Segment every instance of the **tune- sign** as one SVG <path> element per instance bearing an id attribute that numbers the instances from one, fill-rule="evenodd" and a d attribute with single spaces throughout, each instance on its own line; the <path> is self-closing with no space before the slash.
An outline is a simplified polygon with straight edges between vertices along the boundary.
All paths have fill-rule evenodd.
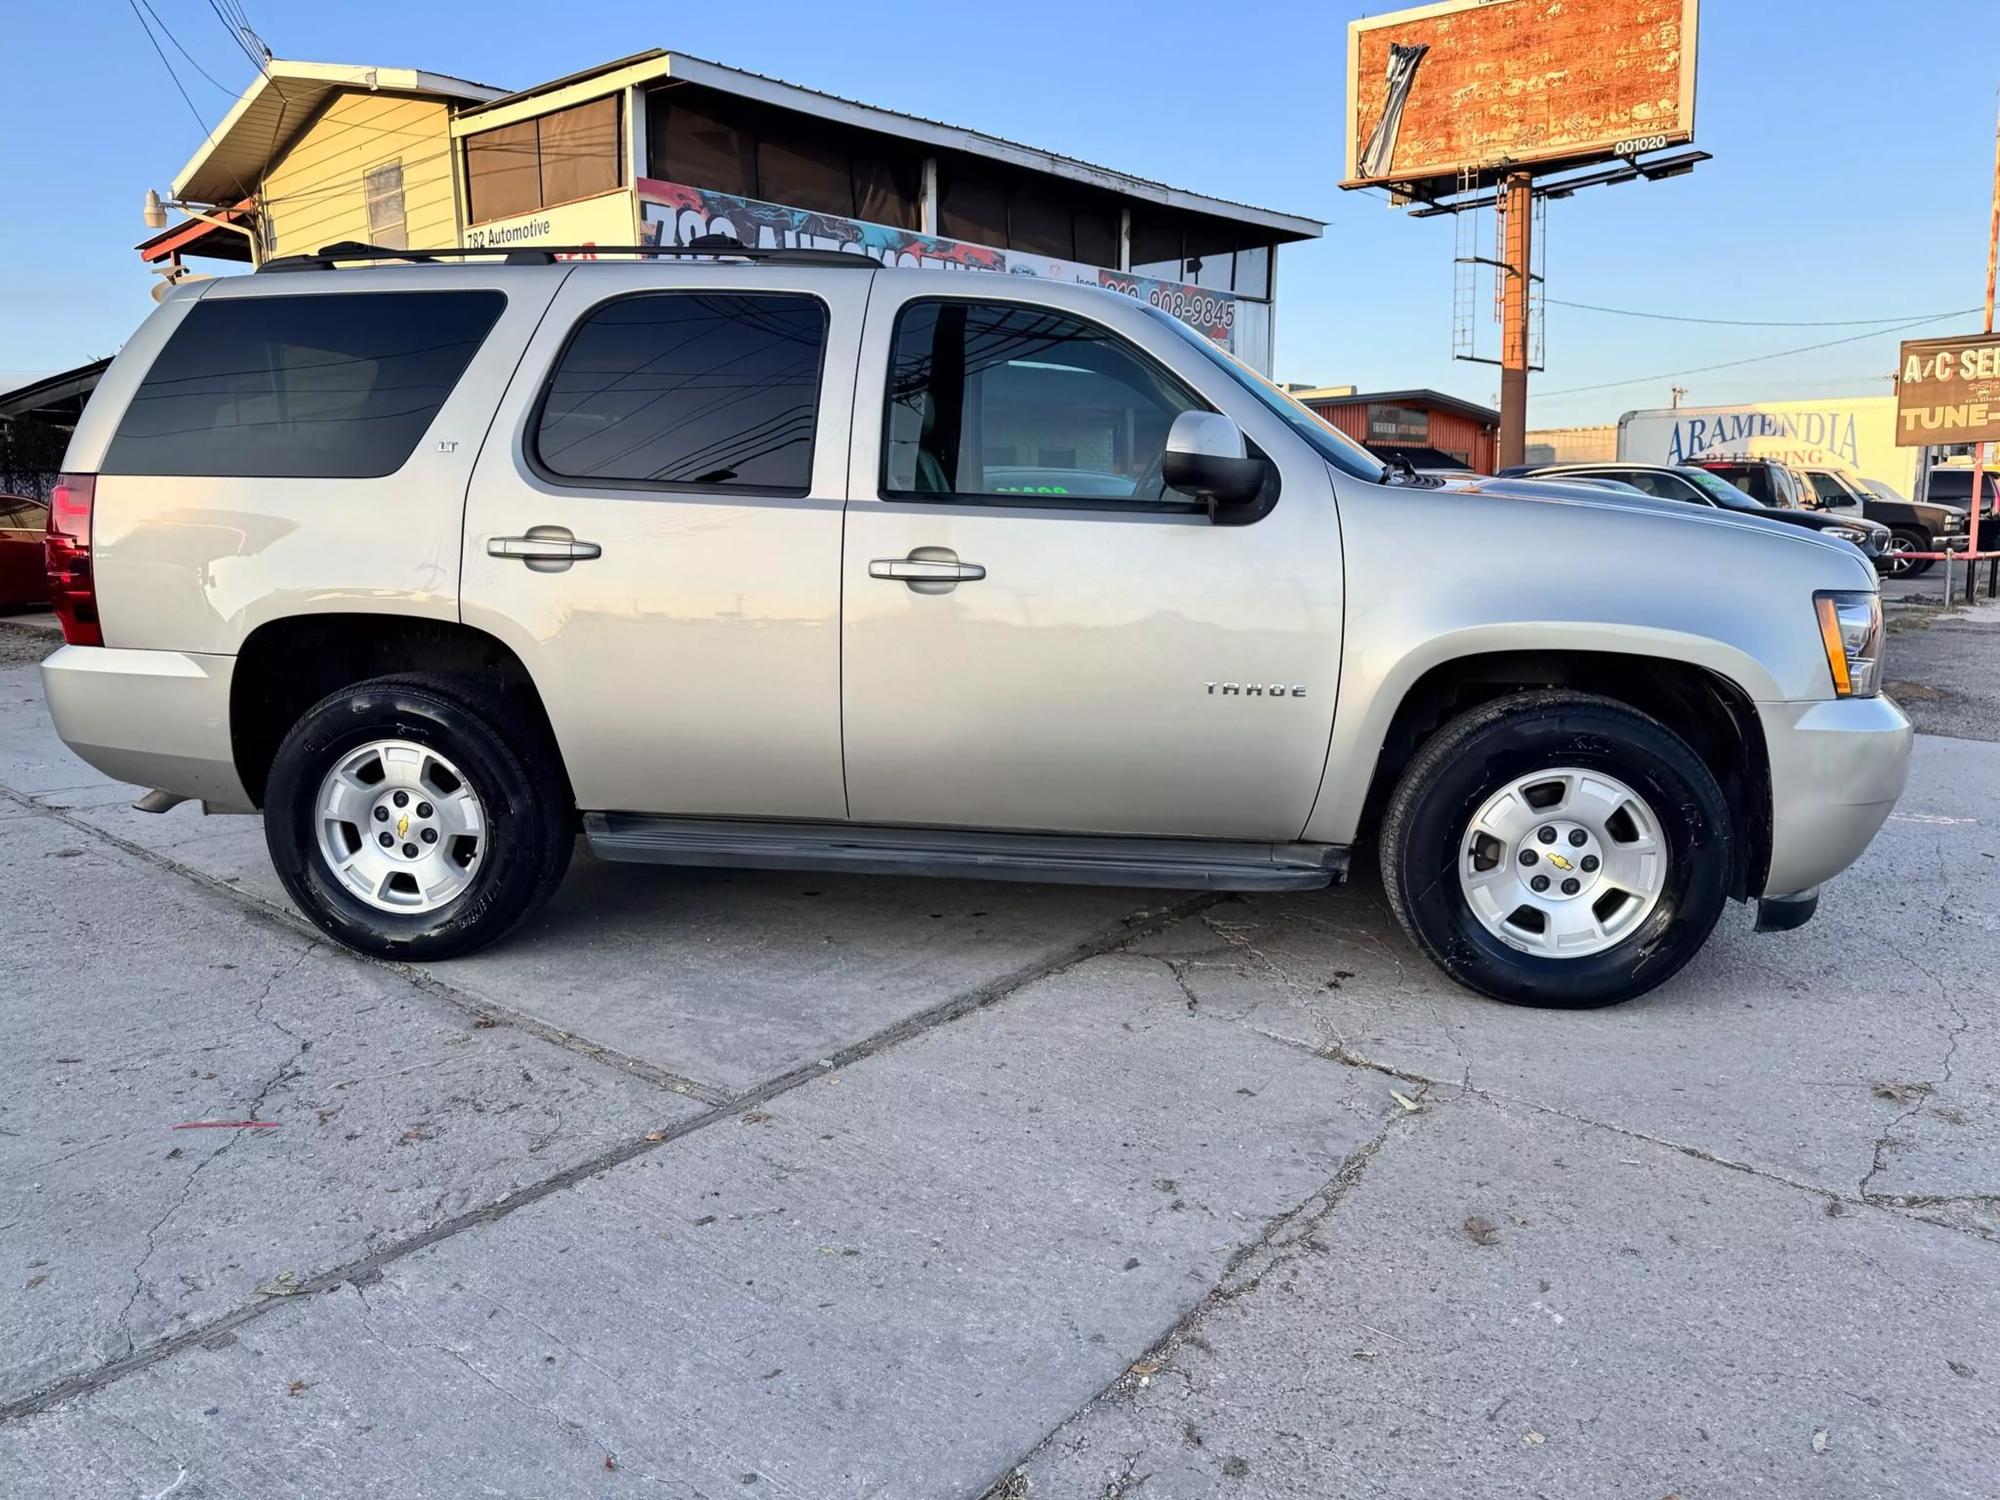
<path id="1" fill-rule="evenodd" d="M 1898 399 L 1896 441 L 1899 446 L 1911 446 L 2000 441 L 2000 335 L 1990 333 L 1952 338 L 1905 341 L 1902 346 Z"/>

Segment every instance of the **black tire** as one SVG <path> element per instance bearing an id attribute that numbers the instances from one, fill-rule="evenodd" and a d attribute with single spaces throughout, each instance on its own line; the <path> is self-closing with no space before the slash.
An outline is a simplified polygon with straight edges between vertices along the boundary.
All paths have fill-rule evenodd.
<path id="1" fill-rule="evenodd" d="M 1899 527 L 1893 529 L 1890 544 L 1891 549 L 1899 548 L 1911 551 L 1934 551 L 1934 540 L 1930 534 L 1917 528 Z M 1922 576 L 1935 566 L 1932 561 L 1894 562 L 1885 554 L 1882 571 L 1886 576 L 1898 578 L 1913 578 Z"/>
<path id="2" fill-rule="evenodd" d="M 328 935 L 350 948 L 378 957 L 417 960 L 440 959 L 475 951 L 504 937 L 546 903 L 567 870 L 574 843 L 574 812 L 556 753 L 539 727 L 522 724 L 501 699 L 470 680 L 438 676 L 399 676 L 368 680 L 323 698 L 294 725 L 277 752 L 265 789 L 266 840 L 277 873 L 300 910 Z M 483 804 L 487 831 L 472 881 L 456 899 L 432 911 L 402 915 L 372 907 L 345 888 L 329 870 L 314 830 L 316 798 L 325 775 L 341 756 L 373 739 L 410 740 L 435 750 L 457 765 Z"/>
<path id="3" fill-rule="evenodd" d="M 1561 690 L 1518 693 L 1464 713 L 1428 739 L 1402 776 L 1389 803 L 1379 839 L 1382 878 L 1392 909 L 1409 935 L 1446 974 L 1467 987 L 1507 1003 L 1565 1009 L 1598 1007 L 1634 998 L 1670 978 L 1702 947 L 1720 917 L 1730 887 L 1734 839 L 1728 803 L 1708 768 L 1686 743 L 1657 721 L 1611 699 Z M 1622 943 L 1593 955 L 1563 959 L 1531 954 L 1504 943 L 1478 920 L 1462 890 L 1457 868 L 1466 828 L 1485 800 L 1515 778 L 1558 765 L 1600 770 L 1625 783 L 1652 807 L 1661 826 L 1669 858 L 1665 887 L 1655 907 Z"/>

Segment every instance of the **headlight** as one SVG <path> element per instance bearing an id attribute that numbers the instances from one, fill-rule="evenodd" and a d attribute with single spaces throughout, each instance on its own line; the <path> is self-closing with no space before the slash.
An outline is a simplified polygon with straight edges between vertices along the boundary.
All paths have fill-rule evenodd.
<path id="1" fill-rule="evenodd" d="M 1836 526 L 1822 529 L 1822 534 L 1860 546 L 1867 541 L 1867 533 L 1854 528 Z"/>
<path id="2" fill-rule="evenodd" d="M 1837 698 L 1874 696 L 1880 689 L 1883 616 L 1878 592 L 1815 592 L 1814 601 L 1822 640 Z"/>

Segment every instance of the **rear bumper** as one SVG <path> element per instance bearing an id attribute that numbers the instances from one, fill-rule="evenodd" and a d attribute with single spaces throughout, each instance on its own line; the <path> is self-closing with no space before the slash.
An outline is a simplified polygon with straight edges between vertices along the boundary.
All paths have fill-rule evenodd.
<path id="1" fill-rule="evenodd" d="M 1770 762 L 1772 790 L 1772 852 L 1762 896 L 1779 897 L 1805 894 L 1848 867 L 1861 855 L 1887 818 L 1907 782 L 1913 734 L 1911 722 L 1888 697 L 1757 704 Z"/>
<path id="2" fill-rule="evenodd" d="M 65 645 L 41 664 L 45 699 L 58 734 L 72 751 L 99 771 L 118 780 L 202 800 L 216 811 L 249 811 L 252 805 L 235 768 L 230 728 L 230 686 L 235 658 L 226 656 Z"/>

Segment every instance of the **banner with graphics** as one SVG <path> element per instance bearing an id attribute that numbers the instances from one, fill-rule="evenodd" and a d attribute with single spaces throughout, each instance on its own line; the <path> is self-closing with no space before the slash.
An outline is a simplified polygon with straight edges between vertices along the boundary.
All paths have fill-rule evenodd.
<path id="1" fill-rule="evenodd" d="M 1184 321 L 1221 346 L 1237 353 L 1239 299 L 1232 294 L 1019 251 L 1004 250 L 652 179 L 642 179 L 637 183 L 645 244 L 687 244 L 705 233 L 726 234 L 753 248 L 824 248 L 864 252 L 886 265 L 988 271 L 1053 279 L 1103 287 L 1143 300 Z"/>

